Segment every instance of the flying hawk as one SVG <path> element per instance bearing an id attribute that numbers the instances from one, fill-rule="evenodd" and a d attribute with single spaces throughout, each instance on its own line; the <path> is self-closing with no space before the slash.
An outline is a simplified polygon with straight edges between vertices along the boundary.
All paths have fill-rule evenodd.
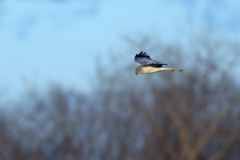
<path id="1" fill-rule="evenodd" d="M 134 60 L 135 62 L 140 64 L 140 66 L 136 67 L 135 71 L 136 75 L 141 74 L 151 73 L 165 71 L 176 71 L 180 72 L 184 71 L 182 69 L 166 68 L 162 67 L 163 65 L 167 65 L 167 64 L 156 61 L 151 59 L 149 55 L 145 52 L 141 52 L 138 54 L 136 54 Z"/>

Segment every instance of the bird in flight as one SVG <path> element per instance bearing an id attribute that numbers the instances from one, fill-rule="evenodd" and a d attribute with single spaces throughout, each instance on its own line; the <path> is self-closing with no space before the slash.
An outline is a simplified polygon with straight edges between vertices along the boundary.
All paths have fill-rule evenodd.
<path id="1" fill-rule="evenodd" d="M 156 61 L 151 59 L 149 55 L 144 52 L 140 52 L 140 53 L 135 55 L 134 60 L 135 62 L 140 64 L 140 66 L 136 67 L 135 72 L 136 75 L 141 74 L 151 73 L 165 71 L 175 71 L 180 72 L 185 71 L 181 69 L 169 68 L 164 68 L 163 65 L 167 65 L 167 64 Z"/>

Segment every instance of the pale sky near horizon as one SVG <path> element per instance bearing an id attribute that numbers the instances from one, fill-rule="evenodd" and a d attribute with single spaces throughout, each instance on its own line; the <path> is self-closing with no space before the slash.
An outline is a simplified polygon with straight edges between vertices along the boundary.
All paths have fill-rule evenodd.
<path id="1" fill-rule="evenodd" d="M 109 53 L 109 48 L 119 48 L 124 47 L 125 43 L 121 40 L 121 36 L 127 35 L 131 36 L 138 32 L 149 33 L 153 29 L 159 30 L 163 39 L 179 39 L 185 35 L 187 36 L 205 29 L 211 29 L 236 39 L 240 39 L 240 1 L 234 0 L 182 0 L 178 1 L 170 0 L 137 0 L 130 1 L 124 0 L 120 1 L 114 0 L 72 0 L 58 1 L 48 0 L 43 1 L 31 0 L 19 1 L 21 0 L 4 0 L 0 2 L 0 40 L 1 45 L 0 60 L 0 95 L 2 99 L 10 99 L 14 97 L 18 97 L 27 89 L 35 88 L 40 89 L 46 88 L 51 83 L 58 83 L 64 86 L 76 88 L 85 91 L 89 89 L 89 78 L 94 72 L 94 64 L 97 54 L 105 55 Z M 135 53 L 122 53 L 124 57 L 132 61 Z"/>

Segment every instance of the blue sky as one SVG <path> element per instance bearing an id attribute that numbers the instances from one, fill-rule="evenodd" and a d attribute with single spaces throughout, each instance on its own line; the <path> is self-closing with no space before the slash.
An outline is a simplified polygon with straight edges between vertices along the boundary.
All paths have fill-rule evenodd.
<path id="1" fill-rule="evenodd" d="M 47 0 L 40 1 L 36 0 L 4 0 L 0 2 L 0 40 L 1 45 L 0 60 L 0 95 L 3 99 L 7 99 L 17 97 L 27 89 L 35 88 L 39 90 L 44 89 L 50 84 L 56 82 L 67 87 L 73 87 L 87 92 L 90 86 L 89 79 L 93 74 L 97 55 L 107 56 L 111 48 L 124 48 L 125 42 L 120 38 L 123 36 L 133 36 L 139 33 L 151 33 L 152 29 L 160 32 L 162 38 L 166 40 L 180 40 L 188 37 L 192 34 L 200 33 L 205 30 L 210 29 L 224 34 L 233 38 L 239 39 L 240 33 L 240 1 L 236 0 L 181 0 L 177 1 L 173 0 L 135 0 L 131 1 L 123 0 L 119 1 L 115 0 Z M 124 58 L 129 59 L 126 63 L 131 63 L 135 53 L 122 53 Z"/>

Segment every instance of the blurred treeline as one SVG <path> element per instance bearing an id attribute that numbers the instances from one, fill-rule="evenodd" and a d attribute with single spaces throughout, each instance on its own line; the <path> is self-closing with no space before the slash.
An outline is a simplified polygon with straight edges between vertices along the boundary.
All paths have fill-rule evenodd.
<path id="1" fill-rule="evenodd" d="M 77 159 L 86 160 L 170 160 L 219 160 L 224 159 L 235 160 L 240 158 L 240 89 L 236 76 L 239 60 L 240 46 L 238 42 L 223 37 L 211 36 L 207 35 L 190 38 L 183 43 L 166 43 L 156 38 L 143 37 L 136 40 L 128 37 L 124 39 L 129 46 L 124 50 L 112 52 L 108 64 L 102 65 L 97 59 L 96 74 L 88 82 L 92 84 L 91 93 L 83 93 L 79 90 L 67 89 L 59 85 L 50 86 L 45 94 L 39 93 L 33 89 L 20 97 L 21 100 L 13 100 L 0 107 L 0 160 L 73 160 Z M 184 69 L 182 73 L 174 72 L 156 73 L 136 76 L 134 70 L 137 65 L 133 63 L 133 58 L 136 53 L 143 50 L 148 52 L 153 59 L 160 60 L 172 67 Z"/>

